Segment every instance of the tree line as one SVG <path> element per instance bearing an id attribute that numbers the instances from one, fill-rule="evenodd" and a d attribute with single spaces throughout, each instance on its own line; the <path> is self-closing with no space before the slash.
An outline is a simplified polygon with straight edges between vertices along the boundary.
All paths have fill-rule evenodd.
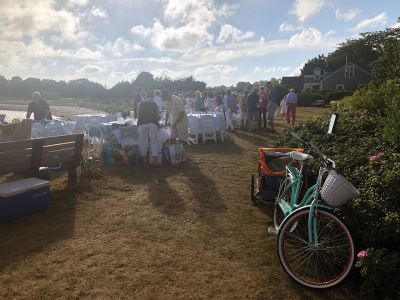
<path id="1" fill-rule="evenodd" d="M 102 85 L 91 81 L 85 78 L 68 81 L 57 81 L 49 79 L 28 78 L 24 80 L 20 76 L 15 76 L 8 80 L 0 74 L 0 97 L 25 98 L 31 97 L 33 91 L 37 90 L 41 92 L 45 98 L 49 99 L 60 98 L 97 98 L 101 99 L 112 98 L 131 98 L 138 87 L 143 87 L 145 92 L 151 95 L 155 89 L 168 89 L 172 91 L 193 91 L 206 89 L 206 83 L 194 79 L 192 76 L 174 79 L 167 77 L 154 77 L 150 72 L 140 72 L 135 80 L 131 81 L 123 81 L 119 82 L 109 89 Z"/>
<path id="2" fill-rule="evenodd" d="M 326 56 L 322 54 L 309 60 L 301 70 L 301 74 L 313 74 L 314 68 L 318 67 L 327 72 L 332 72 L 343 66 L 347 61 L 352 62 L 370 72 L 378 78 L 384 80 L 400 78 L 400 27 L 396 28 L 390 28 L 380 31 L 360 33 L 360 37 L 348 39 L 344 42 L 339 44 L 336 50 Z M 400 16 L 397 21 L 400 22 Z"/>

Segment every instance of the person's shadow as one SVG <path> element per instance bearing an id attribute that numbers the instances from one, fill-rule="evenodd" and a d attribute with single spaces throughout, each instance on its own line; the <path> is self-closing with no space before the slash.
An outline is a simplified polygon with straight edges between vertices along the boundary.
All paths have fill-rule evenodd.
<path id="1" fill-rule="evenodd" d="M 118 176 L 123 177 L 125 181 L 135 185 L 143 185 L 147 186 L 148 192 L 148 199 L 155 209 L 165 215 L 172 217 L 184 214 L 187 210 L 188 206 L 192 207 L 193 213 L 206 222 L 213 222 L 217 214 L 225 210 L 226 208 L 219 194 L 214 181 L 204 174 L 194 161 L 188 159 L 184 162 L 175 166 L 163 165 L 156 169 L 144 169 L 142 166 L 134 167 L 138 172 L 132 172 L 132 167 L 124 167 L 112 168 L 107 171 L 112 176 Z"/>

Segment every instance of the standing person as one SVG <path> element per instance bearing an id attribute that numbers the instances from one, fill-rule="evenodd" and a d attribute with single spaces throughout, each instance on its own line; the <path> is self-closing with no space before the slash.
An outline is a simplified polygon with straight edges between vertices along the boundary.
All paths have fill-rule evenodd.
<path id="1" fill-rule="evenodd" d="M 159 113 L 161 114 L 163 110 L 163 103 L 161 95 L 161 91 L 159 90 L 154 90 L 154 101 L 158 107 Z"/>
<path id="2" fill-rule="evenodd" d="M 138 106 L 138 120 L 137 124 L 139 128 L 139 148 L 144 166 L 150 162 L 147 155 L 148 151 L 148 144 L 150 144 L 150 153 L 152 157 L 152 161 L 153 165 L 157 165 L 158 159 L 159 146 L 158 141 L 159 119 L 159 109 L 157 105 L 153 100 L 154 99 L 149 98 L 148 100 L 140 102 Z"/>
<path id="3" fill-rule="evenodd" d="M 232 133 L 235 129 L 233 123 L 233 115 L 236 111 L 236 105 L 235 100 L 232 94 L 230 89 L 228 89 L 225 94 L 223 102 L 224 102 L 225 115 L 226 121 L 226 127 L 227 131 L 232 131 Z"/>
<path id="4" fill-rule="evenodd" d="M 276 88 L 272 86 L 271 82 L 267 82 L 268 94 L 270 95 L 268 96 L 267 113 L 268 121 L 271 127 L 271 129 L 274 133 L 275 132 L 274 121 L 275 112 L 277 107 L 277 95 Z"/>
<path id="5" fill-rule="evenodd" d="M 256 84 L 253 85 L 252 92 L 248 95 L 247 99 L 248 111 L 248 115 L 249 131 L 255 131 L 258 123 L 259 113 L 258 107 L 257 107 L 259 99 L 258 96 L 259 86 Z"/>
<path id="6" fill-rule="evenodd" d="M 33 112 L 35 122 L 36 120 L 48 119 L 51 120 L 52 118 L 49 107 L 48 103 L 44 100 L 42 99 L 41 95 L 38 91 L 34 91 L 32 97 L 33 101 L 29 103 L 26 116 L 26 120 L 27 118 L 28 120 Z"/>
<path id="7" fill-rule="evenodd" d="M 214 109 L 213 106 L 211 99 L 208 95 L 208 93 L 209 92 L 205 91 L 202 93 L 202 97 L 204 102 L 204 107 L 206 112 L 213 112 Z"/>
<path id="8" fill-rule="evenodd" d="M 249 93 L 246 89 L 244 92 L 244 94 L 241 98 L 240 102 L 241 118 L 240 128 L 244 128 L 243 127 L 248 125 L 247 114 L 248 116 L 248 109 L 247 100 Z"/>
<path id="9" fill-rule="evenodd" d="M 267 126 L 267 104 L 268 94 L 268 90 L 265 89 L 262 85 L 258 94 L 259 100 L 258 104 L 259 112 L 259 116 L 258 127 L 261 128 L 261 119 L 263 119 L 264 128 L 268 127 Z"/>
<path id="10" fill-rule="evenodd" d="M 194 106 L 194 110 L 197 111 L 204 111 L 204 102 L 201 96 L 200 91 L 196 91 L 195 93 Z"/>
<path id="11" fill-rule="evenodd" d="M 224 107 L 223 99 L 221 95 L 219 94 L 218 94 L 215 96 L 216 108 L 217 111 L 225 114 Z"/>
<path id="12" fill-rule="evenodd" d="M 187 115 L 185 111 L 182 99 L 176 95 L 172 95 L 168 90 L 163 90 L 162 94 L 162 98 L 163 98 L 166 104 L 166 115 L 165 126 L 169 125 L 168 124 L 169 116 L 171 116 L 171 140 L 186 141 L 188 134 L 188 120 Z"/>
<path id="13" fill-rule="evenodd" d="M 136 119 L 138 115 L 137 112 L 138 105 L 141 103 L 144 97 L 143 93 L 143 89 L 142 87 L 138 87 L 136 92 L 133 98 L 133 104 L 134 118 Z"/>
<path id="14" fill-rule="evenodd" d="M 294 89 L 292 88 L 286 96 L 286 106 L 287 104 L 286 113 L 287 123 L 290 124 L 294 124 L 295 122 L 296 113 L 296 109 L 298 101 L 298 97 Z"/>
<path id="15" fill-rule="evenodd" d="M 281 99 L 280 106 L 281 120 L 285 120 L 284 119 L 286 115 L 286 111 L 287 107 L 286 102 L 286 96 L 287 96 L 286 94 L 282 100 Z"/>

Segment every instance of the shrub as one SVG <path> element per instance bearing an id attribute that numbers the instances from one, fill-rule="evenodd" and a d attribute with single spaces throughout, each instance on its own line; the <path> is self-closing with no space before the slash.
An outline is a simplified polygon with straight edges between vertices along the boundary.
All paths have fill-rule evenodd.
<path id="1" fill-rule="evenodd" d="M 324 99 L 324 96 L 320 94 L 313 94 L 301 92 L 299 92 L 298 95 L 298 105 L 301 106 L 312 106 L 315 101 Z"/>
<path id="2" fill-rule="evenodd" d="M 393 283 L 400 270 L 400 261 L 398 257 L 398 250 L 400 246 L 400 207 L 398 201 L 400 190 L 399 180 L 400 176 L 400 146 L 382 137 L 385 127 L 380 116 L 374 113 L 340 111 L 336 132 L 331 135 L 326 134 L 329 122 L 329 116 L 311 120 L 298 124 L 291 128 L 305 138 L 316 144 L 322 152 L 336 161 L 340 172 L 358 188 L 361 194 L 358 198 L 352 200 L 338 211 L 350 228 L 358 249 L 375 249 L 373 253 L 380 253 L 372 256 L 376 267 L 371 267 L 370 262 L 363 264 L 359 262 L 365 282 L 362 286 L 361 292 L 372 297 L 379 295 L 396 298 L 399 292 L 399 286 Z M 291 138 L 290 134 L 286 130 L 278 141 L 278 147 L 299 147 L 298 143 Z M 318 158 L 311 170 L 313 174 L 317 174 L 320 160 Z M 393 264 L 389 266 L 384 266 L 388 257 Z M 398 118 L 400 110 L 392 113 Z M 378 278 L 388 278 L 385 280 L 375 280 Z"/>
<path id="3" fill-rule="evenodd" d="M 356 92 L 351 96 L 344 99 L 338 106 L 342 108 L 349 108 L 357 110 L 363 109 L 368 111 L 368 113 L 376 115 L 380 118 L 379 124 L 384 127 L 382 133 L 384 139 L 394 144 L 400 144 L 400 85 L 397 79 L 385 81 L 375 82 L 369 85 L 365 88 Z"/>
<path id="4" fill-rule="evenodd" d="M 348 96 L 349 96 L 353 95 L 354 91 L 348 90 L 333 90 L 335 91 L 331 91 L 327 92 L 325 98 L 326 104 L 328 104 L 332 101 L 335 101 L 340 100 Z"/>

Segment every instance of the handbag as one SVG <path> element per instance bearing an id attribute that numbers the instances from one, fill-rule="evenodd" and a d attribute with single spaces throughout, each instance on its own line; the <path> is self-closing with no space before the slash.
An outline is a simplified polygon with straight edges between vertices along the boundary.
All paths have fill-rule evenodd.
<path id="1" fill-rule="evenodd" d="M 163 152 L 162 150 L 163 156 L 163 160 L 167 163 L 172 166 L 180 163 L 185 161 L 185 152 L 184 147 L 182 143 L 179 143 L 175 144 L 170 144 L 163 147 Z"/>

